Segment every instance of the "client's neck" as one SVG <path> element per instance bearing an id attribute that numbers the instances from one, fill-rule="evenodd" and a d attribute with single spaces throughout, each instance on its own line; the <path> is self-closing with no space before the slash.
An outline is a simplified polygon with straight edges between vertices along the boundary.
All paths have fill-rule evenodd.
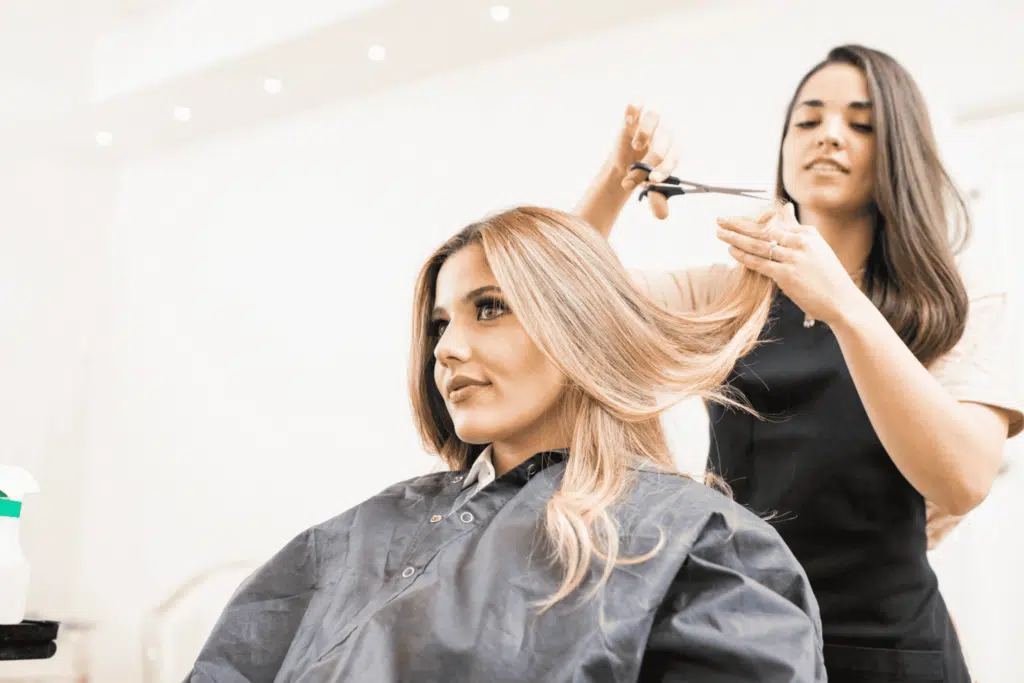
<path id="1" fill-rule="evenodd" d="M 570 438 L 563 435 L 530 435 L 535 438 L 525 438 L 521 440 L 504 440 L 491 443 L 491 457 L 496 476 L 500 476 L 524 462 L 537 453 L 559 449 L 568 449 L 571 442 Z"/>

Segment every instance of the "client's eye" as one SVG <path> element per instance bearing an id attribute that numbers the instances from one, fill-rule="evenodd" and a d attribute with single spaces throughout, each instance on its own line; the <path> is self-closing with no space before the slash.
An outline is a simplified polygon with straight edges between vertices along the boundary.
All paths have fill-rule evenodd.
<path id="1" fill-rule="evenodd" d="M 438 339 L 443 335 L 448 324 L 448 320 L 437 319 L 430 322 L 429 333 L 431 338 Z"/>
<path id="2" fill-rule="evenodd" d="M 493 320 L 498 318 L 507 313 L 508 309 L 505 303 L 499 299 L 491 298 L 482 298 L 476 302 L 478 313 L 478 320 Z"/>

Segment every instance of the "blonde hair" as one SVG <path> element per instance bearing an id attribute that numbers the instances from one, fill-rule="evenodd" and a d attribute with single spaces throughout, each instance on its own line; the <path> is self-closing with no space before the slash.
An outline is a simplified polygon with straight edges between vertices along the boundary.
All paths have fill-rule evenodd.
<path id="1" fill-rule="evenodd" d="M 435 338 L 430 335 L 437 274 L 448 258 L 470 244 L 480 244 L 501 290 L 528 336 L 566 378 L 565 415 L 573 424 L 571 447 L 561 485 L 547 504 L 545 530 L 565 574 L 557 592 L 540 605 L 545 610 L 565 598 L 581 584 L 595 555 L 606 562 L 597 589 L 608 579 L 619 558 L 619 530 L 608 508 L 626 498 L 637 462 L 651 464 L 667 472 L 678 473 L 659 417 L 667 408 L 691 396 L 743 407 L 723 384 L 738 359 L 752 349 L 767 318 L 775 286 L 769 279 L 745 269 L 711 313 L 683 314 L 668 312 L 638 290 L 604 238 L 578 216 L 544 208 L 517 207 L 468 226 L 442 245 L 423 265 L 415 289 L 409 383 L 415 422 L 425 446 L 453 469 L 463 469 L 482 448 L 460 441 L 433 378 Z"/>

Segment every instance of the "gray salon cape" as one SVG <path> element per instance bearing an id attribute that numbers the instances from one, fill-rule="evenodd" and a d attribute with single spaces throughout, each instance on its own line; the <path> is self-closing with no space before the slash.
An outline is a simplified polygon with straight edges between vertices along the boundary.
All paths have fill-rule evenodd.
<path id="1" fill-rule="evenodd" d="M 565 452 L 539 453 L 471 496 L 461 483 L 467 472 L 436 473 L 397 484 L 341 515 L 297 536 L 239 587 L 216 624 L 186 681 L 228 683 L 436 682 L 440 683 L 670 681 L 709 683 L 781 683 L 825 681 L 819 612 L 804 572 L 773 528 L 724 496 L 683 477 L 640 469 L 629 499 L 614 508 L 622 536 L 621 556 L 642 555 L 664 540 L 659 553 L 642 563 L 616 566 L 606 586 L 591 600 L 585 600 L 601 566 L 596 560 L 587 583 L 543 615 L 535 604 L 555 593 L 563 570 L 553 562 L 543 529 L 545 504 L 561 482 Z"/>

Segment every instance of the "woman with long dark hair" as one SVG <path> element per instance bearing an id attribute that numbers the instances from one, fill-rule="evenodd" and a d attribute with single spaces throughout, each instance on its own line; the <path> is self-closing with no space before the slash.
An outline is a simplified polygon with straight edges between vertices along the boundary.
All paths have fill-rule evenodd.
<path id="1" fill-rule="evenodd" d="M 718 265 L 668 273 L 637 274 L 637 283 L 668 309 L 708 311 L 742 272 L 754 271 L 772 279 L 779 288 L 759 346 L 738 362 L 729 381 L 764 419 L 709 402 L 711 429 L 709 468 L 728 482 L 739 501 L 771 521 L 806 569 L 821 608 L 827 671 L 831 682 L 970 681 L 958 639 L 927 558 L 926 502 L 949 515 L 964 515 L 984 500 L 997 474 L 1005 440 L 1019 433 L 1024 423 L 1012 373 L 1012 324 L 1005 290 L 982 287 L 969 292 L 955 258 L 970 229 L 966 209 L 940 159 L 923 98 L 909 72 L 887 54 L 853 44 L 836 48 L 802 78 L 788 107 L 779 154 L 776 192 L 781 207 L 757 219 L 720 219 L 718 235 L 739 265 Z M 674 165 L 672 146 L 654 116 L 631 109 L 613 156 L 576 210 L 606 237 L 638 180 L 630 164 L 643 161 L 656 168 L 648 180 L 659 181 Z M 656 215 L 667 216 L 666 198 L 651 194 Z"/>

